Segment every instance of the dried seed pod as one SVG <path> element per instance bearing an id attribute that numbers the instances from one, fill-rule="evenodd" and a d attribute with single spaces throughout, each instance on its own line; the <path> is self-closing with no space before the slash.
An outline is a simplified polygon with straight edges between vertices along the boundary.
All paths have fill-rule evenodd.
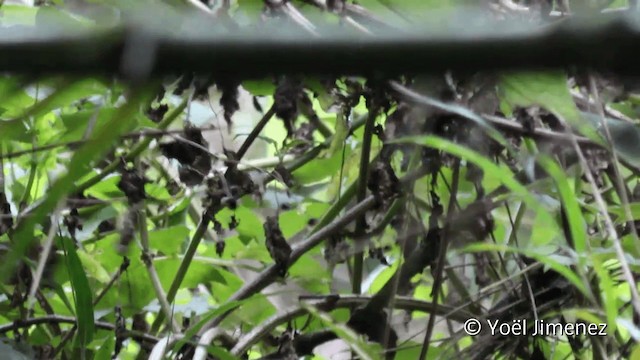
<path id="1" fill-rule="evenodd" d="M 98 227 L 97 228 L 97 232 L 98 234 L 112 231 L 116 229 L 116 223 L 115 219 L 108 219 L 99 223 Z"/>
<path id="2" fill-rule="evenodd" d="M 150 327 L 145 318 L 145 313 L 141 312 L 142 313 L 137 313 L 133 315 L 132 330 L 138 331 L 144 333 L 148 332 L 150 328 Z"/>
<path id="3" fill-rule="evenodd" d="M 165 157 L 175 159 L 181 164 L 179 171 L 180 180 L 188 186 L 194 186 L 200 184 L 211 170 L 211 160 L 210 155 L 206 149 L 208 148 L 208 142 L 203 138 L 201 130 L 187 123 L 184 129 L 184 137 L 188 142 L 176 140 L 176 141 L 165 143 L 159 145 L 161 152 Z"/>
<path id="4" fill-rule="evenodd" d="M 387 161 L 379 160 L 371 168 L 367 185 L 368 189 L 377 197 L 380 204 L 385 207 L 401 192 L 400 183 L 391 166 Z"/>
<path id="5" fill-rule="evenodd" d="M 7 200 L 4 192 L 0 191 L 0 235 L 5 233 L 13 227 L 13 219 L 9 202 Z"/>
<path id="6" fill-rule="evenodd" d="M 226 245 L 223 239 L 216 241 L 215 246 L 215 250 L 217 255 L 220 257 L 223 255 Z"/>
<path id="7" fill-rule="evenodd" d="M 140 174 L 134 169 L 124 169 L 121 176 L 120 180 L 117 185 L 120 190 L 125 194 L 128 199 L 130 204 L 137 204 L 147 197 L 146 196 L 144 186 L 148 181 L 144 176 Z"/>
<path id="8" fill-rule="evenodd" d="M 222 91 L 222 95 L 220 99 L 220 104 L 223 108 L 224 112 L 224 118 L 228 125 L 232 125 L 232 117 L 234 113 L 240 109 L 238 98 L 239 94 L 238 89 L 240 82 L 232 79 L 227 78 L 223 78 L 216 81 L 216 85 L 219 90 Z"/>
<path id="9" fill-rule="evenodd" d="M 387 260 L 385 255 L 384 252 L 383 248 L 379 247 L 377 247 L 369 249 L 369 256 L 374 259 L 376 259 L 382 264 L 386 266 L 390 265 Z"/>
<path id="10" fill-rule="evenodd" d="M 292 188 L 294 185 L 294 179 L 291 173 L 286 167 L 281 164 L 279 164 L 273 171 L 274 175 L 277 175 L 277 178 L 282 180 L 283 184 L 287 186 L 288 188 Z"/>
<path id="11" fill-rule="evenodd" d="M 294 122 L 299 114 L 298 101 L 305 96 L 304 89 L 301 82 L 297 80 L 289 78 L 284 78 L 279 83 L 274 95 L 274 107 L 276 116 L 283 120 L 289 139 L 294 135 Z"/>
<path id="12" fill-rule="evenodd" d="M 113 359 L 117 358 L 122 349 L 123 343 L 126 338 L 127 329 L 126 328 L 126 322 L 125 318 L 122 314 L 121 308 L 118 306 L 115 307 L 115 315 L 116 319 L 115 324 L 115 343 Z"/>
<path id="13" fill-rule="evenodd" d="M 235 215 L 231 215 L 230 222 L 229 220 L 228 226 L 229 230 L 234 230 L 239 225 L 239 221 L 237 219 Z"/>
<path id="14" fill-rule="evenodd" d="M 203 201 L 203 206 L 210 211 L 215 214 L 221 207 L 223 203 L 223 199 L 227 196 L 224 186 L 222 175 L 217 173 L 212 177 L 207 180 L 207 186 L 206 195 Z"/>
<path id="15" fill-rule="evenodd" d="M 68 231 L 71 236 L 71 238 L 75 240 L 76 230 L 82 230 L 83 228 L 79 214 L 77 208 L 72 208 L 69 215 L 64 217 L 63 223 L 67 228 Z"/>
<path id="16" fill-rule="evenodd" d="M 152 121 L 156 123 L 159 123 L 163 119 L 169 108 L 167 104 L 160 104 L 156 107 L 150 107 L 146 112 L 147 117 Z"/>
<path id="17" fill-rule="evenodd" d="M 224 231 L 222 224 L 214 217 L 212 221 L 213 224 L 213 228 L 217 235 L 223 235 Z"/>
<path id="18" fill-rule="evenodd" d="M 226 173 L 225 177 L 228 184 L 232 184 L 230 187 L 232 195 L 236 198 L 238 198 L 246 194 L 250 194 L 255 192 L 257 188 L 256 184 L 252 180 L 250 175 L 245 172 L 241 171 L 237 168 L 237 164 L 229 164 Z"/>
<path id="19" fill-rule="evenodd" d="M 280 276 L 285 277 L 288 269 L 290 257 L 292 250 L 285 238 L 279 226 L 278 218 L 274 216 L 268 216 L 264 225 L 264 229 L 266 238 L 266 246 L 272 259 L 274 260 Z"/>

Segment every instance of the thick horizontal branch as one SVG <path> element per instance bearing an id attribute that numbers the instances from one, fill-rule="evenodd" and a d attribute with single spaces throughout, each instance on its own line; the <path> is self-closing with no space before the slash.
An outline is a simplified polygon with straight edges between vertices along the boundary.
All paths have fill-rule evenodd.
<path id="1" fill-rule="evenodd" d="M 412 29 L 376 31 L 376 36 L 319 28 L 320 36 L 314 37 L 299 31 L 288 31 L 269 27 L 255 31 L 238 31 L 231 34 L 195 14 L 189 15 L 189 22 L 177 15 L 171 18 L 164 17 L 161 27 L 152 16 L 142 17 L 118 27 L 96 31 L 54 32 L 47 28 L 0 28 L 0 71 L 39 73 L 115 74 L 139 79 L 154 75 L 181 73 L 187 71 L 202 72 L 249 78 L 277 73 L 389 75 L 436 72 L 447 70 L 470 71 L 545 68 L 560 68 L 570 66 L 589 67 L 627 73 L 638 73 L 634 51 L 640 44 L 640 28 L 629 13 L 606 15 L 588 23 L 575 19 L 562 20 L 549 25 L 519 25 L 493 20 L 475 21 L 481 14 L 461 15 L 460 27 L 453 20 L 447 28 Z"/>

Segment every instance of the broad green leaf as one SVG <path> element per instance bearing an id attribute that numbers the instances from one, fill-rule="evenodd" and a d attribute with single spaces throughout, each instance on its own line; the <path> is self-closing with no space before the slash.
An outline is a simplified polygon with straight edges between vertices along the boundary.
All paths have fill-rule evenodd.
<path id="1" fill-rule="evenodd" d="M 325 267 L 314 258 L 314 254 L 306 253 L 289 268 L 288 274 L 290 279 L 295 279 L 296 283 L 309 292 L 317 294 L 322 293 L 326 293 L 330 291 L 328 284 L 331 283 Z"/>
<path id="2" fill-rule="evenodd" d="M 115 347 L 115 336 L 107 336 L 104 341 L 102 345 L 97 350 L 95 355 L 94 360 L 112 360 L 112 355 L 114 351 Z"/>
<path id="3" fill-rule="evenodd" d="M 201 283 L 216 282 L 223 282 L 224 278 L 219 274 L 218 269 L 208 263 L 194 259 L 192 262 L 182 283 L 182 287 L 195 287 Z M 154 264 L 157 272 L 165 289 L 168 289 L 181 262 L 181 259 L 177 258 L 166 258 L 154 260 Z"/>
<path id="4" fill-rule="evenodd" d="M 375 294 L 381 290 L 385 285 L 395 274 L 400 263 L 399 261 L 394 261 L 392 265 L 382 268 L 382 271 L 380 271 L 372 282 L 368 290 L 371 295 Z"/>
<path id="5" fill-rule="evenodd" d="M 279 222 L 280 228 L 284 236 L 288 239 L 302 230 L 307 226 L 308 220 L 305 214 L 301 214 L 294 210 L 282 212 L 279 216 Z"/>
<path id="6" fill-rule="evenodd" d="M 63 136 L 57 140 L 61 142 L 68 141 L 74 141 L 81 140 L 86 132 L 89 125 L 92 121 L 95 121 L 94 128 L 104 126 L 114 115 L 117 110 L 116 108 L 99 108 L 97 109 L 93 109 L 76 111 L 60 115 L 62 122 L 67 130 Z M 126 127 L 122 128 L 123 132 L 128 132 L 135 128 L 136 122 L 134 121 L 129 121 Z"/>
<path id="7" fill-rule="evenodd" d="M 318 158 L 313 161 L 306 164 L 292 173 L 296 181 L 301 184 L 309 184 L 323 180 L 338 173 L 342 162 L 342 152 L 337 152 L 327 158 Z"/>
<path id="8" fill-rule="evenodd" d="M 247 80 L 242 82 L 242 87 L 253 95 L 256 96 L 271 96 L 275 93 L 276 85 L 272 81 L 266 80 Z"/>
<path id="9" fill-rule="evenodd" d="M 568 88 L 566 76 L 560 72 L 538 73 L 525 72 L 521 73 L 511 73 L 503 75 L 501 79 L 500 87 L 503 99 L 513 106 L 519 106 L 526 107 L 534 105 L 542 106 L 556 115 L 561 117 L 570 122 L 576 122 L 580 120 L 580 114 L 573 100 Z"/>
<path id="10" fill-rule="evenodd" d="M 189 235 L 189 229 L 185 226 L 175 226 L 172 227 L 150 231 L 148 235 L 151 248 L 160 251 L 165 255 L 175 255 L 180 249 Z"/>
<path id="11" fill-rule="evenodd" d="M 507 73 L 502 76 L 499 86 L 501 95 L 503 100 L 513 107 L 516 106 L 527 107 L 535 105 L 543 107 L 558 117 L 565 120 L 571 126 L 577 129 L 583 135 L 597 142 L 601 142 L 601 138 L 596 133 L 592 126 L 588 126 L 574 102 L 568 87 L 566 76 L 560 72 L 549 72 L 545 73 L 527 72 L 519 73 Z"/>
<path id="12" fill-rule="evenodd" d="M 17 261 L 23 256 L 33 240 L 33 233 L 36 225 L 56 208 L 61 200 L 70 192 L 74 190 L 74 182 L 84 175 L 83 171 L 92 161 L 100 158 L 112 147 L 113 143 L 118 137 L 122 129 L 130 119 L 137 109 L 139 104 L 146 96 L 142 91 L 132 97 L 128 102 L 119 109 L 109 123 L 95 131 L 91 139 L 99 139 L 99 141 L 92 141 L 88 142 L 75 152 L 70 163 L 74 165 L 67 167 L 67 173 L 59 178 L 51 187 L 42 202 L 32 210 L 32 214 L 19 223 L 14 234 L 15 245 L 0 267 L 0 272 L 5 279 L 14 267 Z"/>
<path id="13" fill-rule="evenodd" d="M 611 205 L 607 207 L 607 212 L 614 216 L 614 220 L 621 221 L 625 221 L 625 211 L 623 206 L 617 205 Z M 633 221 L 640 219 L 640 202 L 633 202 L 628 204 L 629 206 Z"/>
<path id="14" fill-rule="evenodd" d="M 633 348 L 633 349 L 629 358 L 631 360 L 640 360 L 640 345 L 636 344 Z"/>
<path id="15" fill-rule="evenodd" d="M 83 266 L 91 277 L 103 284 L 107 284 L 111 279 L 108 273 L 104 268 L 99 261 L 90 255 L 82 251 L 78 251 L 77 254 Z"/>
<path id="16" fill-rule="evenodd" d="M 51 93 L 44 97 L 40 96 L 37 102 L 26 108 L 15 108 L 14 111 L 3 114 L 3 116 L 8 117 L 24 118 L 31 117 L 38 118 L 53 110 L 68 106 L 92 95 L 102 94 L 107 90 L 104 86 L 95 80 L 88 79 L 77 81 L 60 81 L 53 85 L 54 89 Z"/>
<path id="17" fill-rule="evenodd" d="M 29 131 L 24 121 L 17 119 L 11 120 L 0 120 L 0 141 L 7 141 L 12 140 L 19 141 L 28 142 L 31 137 L 29 135 Z"/>

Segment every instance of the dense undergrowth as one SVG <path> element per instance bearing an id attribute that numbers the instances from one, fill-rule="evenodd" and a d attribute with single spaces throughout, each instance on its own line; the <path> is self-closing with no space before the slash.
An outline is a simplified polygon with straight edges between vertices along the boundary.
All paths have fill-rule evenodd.
<path id="1" fill-rule="evenodd" d="M 474 358 L 640 358 L 638 346 L 640 306 L 637 285 L 640 250 L 636 220 L 640 218 L 639 92 L 635 81 L 611 74 L 572 70 L 540 72 L 450 73 L 385 77 L 283 75 L 247 80 L 239 76 L 188 74 L 136 84 L 102 77 L 88 78 L 7 74 L 0 77 L 0 318 L 0 350 L 12 359 L 33 358 L 141 359 L 146 358 L 284 359 L 356 357 L 361 359 Z M 301 31 L 316 32 L 314 24 L 337 22 L 361 32 L 380 22 L 419 21 L 424 10 L 465 5 L 457 1 L 396 2 L 237 1 L 196 7 L 228 24 L 257 27 L 289 21 Z M 488 328 L 470 337 L 461 325 L 473 318 L 482 322 L 527 323 L 530 335 L 535 320 L 565 324 L 606 324 L 606 335 L 492 336 Z M 532 22 L 561 21 L 550 15 L 567 10 L 545 1 L 487 3 L 486 13 L 496 22 L 514 16 Z M 63 0 L 35 7 L 4 4 L 2 24 L 32 24 L 42 11 L 56 11 L 92 25 L 92 12 L 62 7 Z M 239 117 L 251 129 L 246 133 L 238 130 Z M 99 11 L 116 6 L 104 0 Z M 609 7 L 627 6 L 616 0 Z"/>

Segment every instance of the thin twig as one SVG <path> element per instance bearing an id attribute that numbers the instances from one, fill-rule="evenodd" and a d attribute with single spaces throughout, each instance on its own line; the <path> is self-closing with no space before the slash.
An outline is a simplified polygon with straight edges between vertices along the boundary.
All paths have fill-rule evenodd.
<path id="1" fill-rule="evenodd" d="M 631 212 L 627 187 L 623 182 L 621 173 L 618 166 L 619 160 L 606 118 L 605 119 L 602 103 L 600 99 L 598 90 L 595 81 L 594 77 L 591 73 L 589 76 L 590 90 L 593 95 L 595 104 L 605 133 L 605 137 L 609 145 L 612 158 L 611 167 L 612 165 L 615 177 L 614 182 L 624 210 L 625 217 L 631 231 L 632 239 L 637 252 L 640 253 L 640 242 L 636 228 L 633 224 L 634 218 Z"/>
<path id="2" fill-rule="evenodd" d="M 268 110 L 254 127 L 251 132 L 242 144 L 240 148 L 237 153 L 238 161 L 243 158 L 246 153 L 252 144 L 269 121 L 275 114 L 275 105 L 273 105 Z"/>
<path id="3" fill-rule="evenodd" d="M 435 268 L 432 290 L 432 296 L 434 304 L 437 307 L 439 297 L 441 293 L 446 255 L 450 240 L 449 231 L 451 224 L 451 220 L 453 217 L 459 184 L 460 166 L 460 159 L 456 158 L 453 168 L 452 183 L 447 213 L 447 223 L 444 227 L 441 234 L 440 243 L 438 247 L 439 251 L 436 263 L 436 270 Z M 425 360 L 428 353 L 429 345 L 432 335 L 436 317 L 432 314 L 429 318 L 426 328 L 426 332 L 420 353 L 419 360 Z"/>
<path id="4" fill-rule="evenodd" d="M 28 297 L 27 306 L 29 316 L 31 316 L 35 302 L 36 293 L 40 285 L 44 271 L 46 265 L 55 240 L 55 236 L 58 230 L 59 224 L 60 207 L 58 206 L 51 217 L 51 222 L 47 237 L 42 249 L 36 270 L 32 282 Z"/>
<path id="5" fill-rule="evenodd" d="M 152 284 L 161 308 L 165 315 L 168 324 L 175 334 L 180 334 L 180 328 L 176 322 L 172 312 L 170 304 L 162 287 L 160 279 L 154 267 L 150 250 L 145 211 L 143 202 L 133 206 L 137 206 L 138 217 L 140 236 L 140 241 L 143 255 L 143 261 L 147 269 L 148 274 Z"/>

